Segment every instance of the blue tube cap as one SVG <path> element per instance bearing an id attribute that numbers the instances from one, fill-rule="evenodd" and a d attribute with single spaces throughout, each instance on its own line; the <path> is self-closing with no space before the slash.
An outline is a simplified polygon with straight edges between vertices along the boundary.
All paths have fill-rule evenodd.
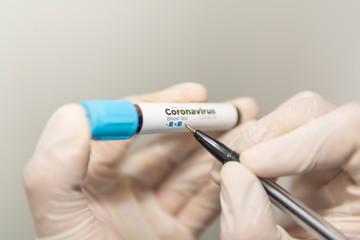
<path id="1" fill-rule="evenodd" d="M 97 100 L 84 101 L 80 103 L 85 109 L 87 112 L 89 120 L 92 138 L 98 140 L 106 140 L 127 139 L 132 137 L 136 132 L 139 122 L 137 110 L 133 103 L 123 100 L 107 100 L 99 99 Z"/>

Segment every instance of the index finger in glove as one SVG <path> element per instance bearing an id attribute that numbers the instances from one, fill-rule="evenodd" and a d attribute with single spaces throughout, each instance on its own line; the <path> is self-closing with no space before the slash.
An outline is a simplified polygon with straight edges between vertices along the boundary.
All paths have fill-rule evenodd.
<path id="1" fill-rule="evenodd" d="M 254 124 L 253 124 L 240 134 L 232 143 L 233 149 L 239 152 L 263 141 L 285 134 L 298 127 L 318 117 L 331 111 L 334 106 L 319 95 L 313 92 L 305 91 L 294 96 L 281 105 L 274 111 L 259 120 Z"/>
<path id="2" fill-rule="evenodd" d="M 257 121 L 252 121 L 243 125 L 243 131 L 231 141 L 229 146 L 239 153 L 261 142 L 284 134 L 310 121 L 310 120 L 329 112 L 334 106 L 316 93 L 308 91 L 304 91 L 295 95 L 283 103 L 274 111 Z M 218 183 L 219 181 L 219 172 L 222 165 L 217 161 L 215 161 L 211 172 L 214 181 Z"/>
<path id="3" fill-rule="evenodd" d="M 247 150 L 243 151 L 240 157 L 241 162 L 253 171 L 256 175 L 264 177 L 274 177 L 297 174 L 316 170 L 342 168 L 348 172 L 355 182 L 360 183 L 360 123 L 360 104 L 348 104 L 338 108 L 331 112 L 285 135 L 259 144 Z"/>

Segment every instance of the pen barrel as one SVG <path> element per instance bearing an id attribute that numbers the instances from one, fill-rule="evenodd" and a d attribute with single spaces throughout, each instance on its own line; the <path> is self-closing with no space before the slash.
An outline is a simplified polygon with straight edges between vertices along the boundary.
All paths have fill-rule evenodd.
<path id="1" fill-rule="evenodd" d="M 217 159 L 223 163 L 221 164 L 224 164 L 229 161 L 235 161 L 239 162 L 239 154 L 229 148 L 224 144 L 216 140 L 210 136 L 199 130 L 196 130 L 193 134 L 194 136 L 203 147 Z"/>
<path id="2" fill-rule="evenodd" d="M 311 209 L 304 204 L 298 200 L 292 197 L 290 193 L 289 193 L 274 181 L 268 178 L 259 178 L 263 186 L 270 198 L 271 202 L 281 210 L 287 214 L 297 223 L 305 229 L 321 239 L 332 240 L 344 240 L 348 238 L 345 236 L 328 222 Z"/>

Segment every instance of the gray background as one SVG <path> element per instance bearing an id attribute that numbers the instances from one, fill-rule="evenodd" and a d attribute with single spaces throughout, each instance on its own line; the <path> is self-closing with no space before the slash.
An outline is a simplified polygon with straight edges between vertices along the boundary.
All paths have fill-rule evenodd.
<path id="1" fill-rule="evenodd" d="M 209 89 L 209 101 L 219 101 L 238 96 L 248 95 L 256 98 L 264 115 L 290 96 L 301 90 L 314 90 L 337 104 L 359 100 L 360 78 L 360 1 L 279 1 L 257 0 L 253 1 L 185 0 L 136 0 L 132 1 L 114 0 L 68 0 L 56 1 L 34 0 L 0 0 L 0 107 L 1 111 L 0 130 L 0 172 L 1 195 L 0 206 L 0 239 L 34 239 L 34 232 L 21 184 L 22 168 L 31 155 L 45 122 L 56 108 L 66 103 L 95 98 L 117 98 L 127 95 L 153 91 L 182 81 L 195 81 L 203 84 Z M 202 239 L 218 239 L 218 221 L 205 234 Z"/>

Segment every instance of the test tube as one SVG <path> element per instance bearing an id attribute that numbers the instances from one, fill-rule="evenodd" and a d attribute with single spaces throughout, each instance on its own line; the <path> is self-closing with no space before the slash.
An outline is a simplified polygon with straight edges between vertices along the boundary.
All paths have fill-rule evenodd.
<path id="1" fill-rule="evenodd" d="M 233 104 L 225 103 L 139 103 L 135 104 L 129 101 L 123 100 L 116 100 L 99 99 L 95 100 L 84 101 L 80 103 L 86 110 L 89 120 L 92 138 L 98 140 L 106 140 L 127 139 L 137 134 L 183 132 L 187 131 L 185 124 L 186 124 L 206 130 L 225 130 L 230 129 L 238 124 L 241 119 L 240 111 Z"/>

